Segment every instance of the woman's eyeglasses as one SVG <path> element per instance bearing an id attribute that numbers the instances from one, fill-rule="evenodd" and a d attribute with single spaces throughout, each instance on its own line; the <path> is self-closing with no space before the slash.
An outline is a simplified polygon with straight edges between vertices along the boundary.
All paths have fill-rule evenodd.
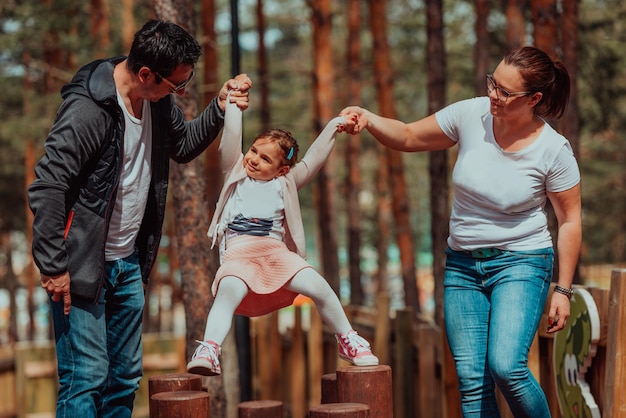
<path id="1" fill-rule="evenodd" d="M 170 93 L 174 94 L 186 88 L 193 78 L 194 76 L 194 71 L 192 71 L 188 78 L 184 81 L 181 83 L 177 85 L 173 83 L 166 78 L 161 75 L 157 72 L 153 73 L 160 79 L 164 81 L 168 86 L 170 90 Z"/>
<path id="2" fill-rule="evenodd" d="M 490 95 L 495 89 L 497 98 L 505 104 L 510 97 L 521 96 L 525 96 L 533 93 L 528 91 L 520 92 L 510 92 L 497 85 L 492 75 L 486 75 L 487 86 L 488 92 Z"/>

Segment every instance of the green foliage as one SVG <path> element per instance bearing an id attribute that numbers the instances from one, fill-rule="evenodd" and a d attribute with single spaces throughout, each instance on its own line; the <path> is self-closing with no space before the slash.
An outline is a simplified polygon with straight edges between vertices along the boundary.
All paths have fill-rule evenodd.
<path id="1" fill-rule="evenodd" d="M 60 84 L 69 80 L 77 67 L 94 58 L 96 41 L 89 36 L 89 3 L 70 0 L 14 0 L 0 6 L 0 111 L 3 119 L 0 128 L 0 228 L 23 229 L 25 211 L 23 159 L 25 139 L 32 139 L 40 149 L 60 100 L 58 87 L 47 92 L 46 52 L 55 51 L 61 56 L 61 66 L 54 69 L 54 82 Z M 626 117 L 626 92 L 624 32 L 626 7 L 618 0 L 580 0 L 580 54 L 577 83 L 579 93 L 581 161 L 583 188 L 585 262 L 619 262 L 626 259 L 626 176 L 624 172 Z M 271 125 L 291 130 L 305 151 L 317 133 L 312 122 L 312 40 L 311 9 L 303 0 L 264 0 L 269 76 L 265 81 L 260 79 L 257 66 L 256 0 L 239 0 L 240 41 L 242 46 L 241 71 L 249 74 L 257 85 L 268 83 L 270 91 Z M 388 41 L 391 48 L 396 112 L 400 119 L 408 121 L 424 117 L 427 111 L 426 28 L 424 2 L 420 0 L 387 0 L 387 23 Z M 447 103 L 474 95 L 473 78 L 474 6 L 472 1 L 453 0 L 444 2 L 445 50 L 447 65 Z M 376 112 L 377 103 L 373 72 L 373 49 L 366 3 L 362 2 L 361 72 L 362 98 L 346 97 L 345 86 L 352 75 L 346 70 L 346 18 L 345 2 L 333 2 L 333 42 L 336 88 L 334 108 L 337 112 L 347 104 L 363 103 Z M 406 154 L 405 161 L 416 240 L 422 251 L 429 251 L 428 154 Z M 230 3 L 225 0 L 218 0 L 216 21 L 220 83 L 231 75 Z M 491 66 L 495 68 L 505 48 L 505 0 L 493 0 L 488 21 Z M 363 197 L 374 196 L 379 150 L 372 138 L 362 135 Z M 110 55 L 126 54 L 122 41 L 122 0 L 110 0 Z M 259 88 L 252 90 L 251 109 L 245 113 L 245 140 L 249 143 L 260 131 Z M 375 227 L 376 205 L 363 205 L 364 240 L 369 246 L 378 239 Z M 312 231 L 316 218 L 309 186 L 301 195 L 305 220 Z M 346 136 L 341 136 L 337 148 L 337 182 L 340 194 L 344 194 L 342 152 Z M 150 16 L 150 0 L 135 0 L 135 16 L 138 26 Z M 23 87 L 25 75 L 32 86 L 32 94 L 25 98 Z M 27 69 L 22 63 L 28 53 L 32 59 Z M 196 26 L 200 29 L 200 12 Z"/>
<path id="2" fill-rule="evenodd" d="M 578 85 L 581 114 L 581 167 L 583 175 L 582 189 L 583 193 L 584 259 L 597 263 L 623 262 L 626 258 L 626 176 L 624 169 L 626 161 L 626 113 L 626 78 L 623 70 L 626 63 L 625 47 L 626 39 L 623 30 L 626 14 L 626 9 L 621 2 L 604 2 L 606 9 L 598 9 L 592 4 L 582 10 L 586 19 L 581 23 L 580 38 L 580 60 Z"/>

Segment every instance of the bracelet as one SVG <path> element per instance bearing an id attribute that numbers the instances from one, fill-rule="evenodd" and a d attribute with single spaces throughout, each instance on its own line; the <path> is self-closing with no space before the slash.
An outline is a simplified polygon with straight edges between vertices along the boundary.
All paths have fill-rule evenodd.
<path id="1" fill-rule="evenodd" d="M 571 297 L 572 299 L 574 293 L 574 289 L 571 288 L 569 289 L 556 285 L 554 288 L 554 292 L 559 293 L 565 295 L 571 300 Z"/>

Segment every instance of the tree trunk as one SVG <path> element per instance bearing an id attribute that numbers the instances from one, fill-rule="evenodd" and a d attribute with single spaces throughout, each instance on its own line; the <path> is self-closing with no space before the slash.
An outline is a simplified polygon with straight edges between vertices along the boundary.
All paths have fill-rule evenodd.
<path id="1" fill-rule="evenodd" d="M 570 94 L 568 106 L 562 120 L 563 135 L 569 140 L 576 156 L 579 157 L 579 120 L 577 80 L 578 76 L 578 0 L 562 1 L 561 31 L 562 49 L 562 61 L 569 73 L 571 82 L 570 90 Z"/>
<path id="2" fill-rule="evenodd" d="M 580 159 L 580 143 L 579 139 L 580 131 L 577 82 L 578 74 L 578 0 L 562 1 L 561 31 L 562 49 L 562 60 L 569 73 L 570 79 L 570 94 L 568 106 L 561 120 L 561 127 L 563 135 L 568 139 L 572 147 L 577 158 Z M 577 284 L 581 283 L 580 273 L 577 265 L 574 276 L 573 283 Z"/>
<path id="3" fill-rule="evenodd" d="M 267 60 L 267 50 L 265 44 L 265 18 L 263 8 L 263 0 L 257 0 L 257 32 L 259 37 L 258 54 L 258 72 L 259 78 L 258 82 L 260 95 L 260 114 L 262 131 L 264 131 L 270 127 L 270 115 L 269 92 L 269 80 L 270 82 Z"/>
<path id="4" fill-rule="evenodd" d="M 350 304 L 359 306 L 364 304 L 364 292 L 361 280 L 362 273 L 360 264 L 361 260 L 360 254 L 361 244 L 361 214 L 359 202 L 359 194 L 361 190 L 361 172 L 359 164 L 360 158 L 360 145 L 361 139 L 359 135 L 350 135 L 347 140 L 347 146 L 345 155 L 347 171 L 346 182 L 346 214 L 348 234 L 348 261 L 350 284 Z M 361 62 L 360 55 L 361 51 L 360 34 L 361 9 L 359 0 L 348 0 L 348 36 L 347 49 L 348 85 L 348 92 L 351 100 L 356 100 L 356 104 L 360 103 L 361 88 L 360 71 Z"/>
<path id="5" fill-rule="evenodd" d="M 543 50 L 553 59 L 557 59 L 558 53 L 556 48 L 558 44 L 557 13 L 556 0 L 531 0 L 531 6 L 534 29 L 535 46 Z"/>
<path id="6" fill-rule="evenodd" d="M 415 250 L 410 219 L 408 196 L 404 173 L 403 153 L 387 148 L 385 149 L 389 172 L 389 186 L 392 198 L 392 211 L 395 223 L 396 237 L 400 255 L 401 269 L 404 288 L 404 300 L 406 306 L 412 308 L 415 313 L 420 312 L 417 284 L 417 278 L 415 260 Z M 384 117 L 397 118 L 393 99 L 393 74 L 390 53 L 387 41 L 386 26 L 386 0 L 370 0 L 370 22 L 374 44 L 374 68 L 377 87 L 380 112 Z"/>
<path id="7" fill-rule="evenodd" d="M 313 74 L 314 112 L 314 129 L 316 133 L 320 132 L 327 122 L 335 116 L 334 105 L 334 78 L 331 31 L 332 27 L 331 16 L 331 0 L 314 0 L 309 2 L 312 11 L 314 68 Z M 317 175 L 317 185 L 315 199 L 318 212 L 318 221 L 321 239 L 319 244 L 323 274 L 335 292 L 339 295 L 339 269 L 336 208 L 335 159 L 333 152 Z"/>
<path id="8" fill-rule="evenodd" d="M 38 285 L 37 273 L 32 255 L 32 252 L 28 251 L 28 262 L 25 270 L 25 274 L 28 298 L 29 330 L 33 330 L 35 326 L 34 313 L 35 308 L 33 298 L 34 287 Z M 35 178 L 35 166 L 36 162 L 34 144 L 34 139 L 28 135 L 25 139 L 24 161 L 25 191 Z M 32 116 L 33 111 L 32 107 L 33 86 L 30 78 L 28 75 L 23 78 L 23 89 L 22 93 L 23 101 L 23 112 L 25 116 Z M 32 248 L 33 234 L 32 228 L 34 215 L 26 203 L 25 211 L 26 215 L 26 236 L 28 248 Z M 25 69 L 29 69 L 31 64 L 31 56 L 30 51 L 26 50 L 22 54 L 22 61 Z M 11 268 L 9 272 L 9 278 L 13 278 L 17 281 Z M 7 248 L 8 254 L 7 258 L 10 262 L 11 249 Z M 19 283 L 16 282 L 10 285 L 16 289 Z M 15 318 L 12 311 L 12 322 Z M 15 310 L 15 305 L 10 308 Z M 11 297 L 15 297 L 14 291 Z M 28 336 L 32 339 L 32 333 Z M 14 332 L 17 329 L 15 324 Z"/>
<path id="9" fill-rule="evenodd" d="M 9 294 L 9 315 L 8 338 L 8 342 L 11 343 L 18 341 L 18 315 L 16 294 L 19 287 L 18 278 L 14 273 L 12 261 L 12 251 L 10 237 L 10 232 L 0 228 L 0 255 L 5 259 L 3 268 L 5 268 L 7 273 L 0 275 L 0 288 L 6 289 Z M 29 311 L 30 317 L 33 318 L 33 312 Z"/>
<path id="10" fill-rule="evenodd" d="M 171 164 L 171 190 L 173 198 L 174 213 L 181 279 L 181 286 L 186 318 L 186 359 L 190 358 L 196 345 L 195 340 L 202 338 L 208 313 L 213 301 L 210 286 L 216 267 L 212 262 L 213 258 L 206 256 L 212 253 L 206 234 L 210 219 L 209 203 L 206 192 L 208 187 L 205 176 L 206 171 L 201 157 L 187 164 Z M 165 0 L 153 0 L 153 7 L 158 18 L 177 23 L 191 34 L 195 33 L 192 2 L 188 0 L 169 1 Z M 212 416 L 226 417 L 229 400 L 235 404 L 239 401 L 226 396 L 224 385 L 225 375 L 232 379 L 232 370 L 225 368 L 224 374 L 207 380 L 210 397 Z M 193 83 L 183 96 L 176 95 L 177 104 L 184 110 L 187 119 L 191 119 L 198 114 L 199 93 Z M 230 360 L 230 356 L 236 357 L 234 348 L 224 345 L 222 352 L 222 360 L 225 366 Z M 213 185 L 219 189 L 217 180 Z"/>
<path id="11" fill-rule="evenodd" d="M 531 0 L 532 15 L 534 28 L 535 46 L 543 50 L 554 60 L 558 60 L 558 52 L 556 48 L 558 44 L 557 13 L 556 0 Z M 558 224 L 555 213 L 550 201 L 546 201 L 546 210 L 548 217 L 548 228 L 555 243 L 558 238 Z M 561 120 L 551 119 L 547 121 L 559 132 L 562 125 Z M 556 254 L 553 272 L 553 277 L 558 277 L 558 254 Z"/>
<path id="12" fill-rule="evenodd" d="M 134 7 L 134 0 L 122 0 L 122 39 L 125 50 L 129 50 L 132 43 L 135 30 L 135 24 L 133 11 Z"/>
<path id="13" fill-rule="evenodd" d="M 475 92 L 478 97 L 487 94 L 485 75 L 490 71 L 489 66 L 489 37 L 487 20 L 489 13 L 489 4 L 488 0 L 475 0 L 475 14 L 476 18 L 474 27 L 475 29 L 476 42 L 474 46 L 475 79 Z"/>
<path id="14" fill-rule="evenodd" d="M 95 57 L 102 58 L 107 56 L 110 43 L 109 11 L 108 2 L 104 0 L 91 0 L 90 27 L 90 35 L 96 46 Z"/>
<path id="15" fill-rule="evenodd" d="M 445 331 L 443 316 L 443 284 L 445 268 L 445 251 L 447 244 L 450 211 L 449 204 L 448 163 L 448 155 L 447 150 L 429 152 L 429 159 L 431 222 L 431 228 L 433 263 L 433 275 L 435 291 L 435 321 Z M 427 52 L 426 57 L 428 81 L 428 112 L 432 113 L 442 108 L 446 102 L 445 94 L 446 88 L 446 65 L 445 54 L 440 53 L 445 50 L 443 31 L 444 27 L 443 18 L 443 0 L 426 0 L 427 22 Z M 443 349 L 442 358 L 444 377 L 442 390 L 445 394 L 445 405 L 434 405 L 443 409 L 439 415 L 454 417 L 462 415 L 455 366 L 447 344 L 447 340 L 444 331 L 442 339 Z"/>
<path id="16" fill-rule="evenodd" d="M 526 33 L 525 26 L 524 11 L 526 0 L 508 0 L 506 8 L 506 36 L 507 46 L 509 50 L 521 47 L 526 44 Z"/>

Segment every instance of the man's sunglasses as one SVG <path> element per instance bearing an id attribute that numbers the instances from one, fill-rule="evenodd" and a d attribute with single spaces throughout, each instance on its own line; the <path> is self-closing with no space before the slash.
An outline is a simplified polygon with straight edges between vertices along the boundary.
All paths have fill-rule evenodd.
<path id="1" fill-rule="evenodd" d="M 154 74 L 160 79 L 164 81 L 168 86 L 170 90 L 170 93 L 174 94 L 186 88 L 193 78 L 194 76 L 194 71 L 192 71 L 188 78 L 184 81 L 181 83 L 177 85 L 173 83 L 169 80 L 155 71 L 154 70 Z"/>

